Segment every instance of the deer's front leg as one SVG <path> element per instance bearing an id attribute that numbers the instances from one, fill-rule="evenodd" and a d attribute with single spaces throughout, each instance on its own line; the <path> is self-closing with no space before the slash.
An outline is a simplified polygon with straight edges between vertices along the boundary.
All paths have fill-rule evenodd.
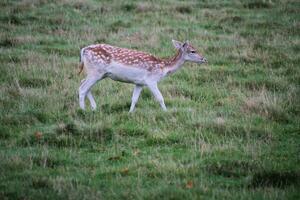
<path id="1" fill-rule="evenodd" d="M 136 85 L 133 91 L 131 106 L 129 112 L 133 112 L 135 108 L 135 106 L 137 102 L 139 97 L 142 90 L 142 86 Z"/>
<path id="2" fill-rule="evenodd" d="M 163 97 L 157 86 L 157 83 L 152 83 L 154 84 L 149 84 L 148 86 L 150 90 L 154 96 L 156 100 L 160 103 L 161 108 L 165 111 L 167 110 L 165 105 Z"/>

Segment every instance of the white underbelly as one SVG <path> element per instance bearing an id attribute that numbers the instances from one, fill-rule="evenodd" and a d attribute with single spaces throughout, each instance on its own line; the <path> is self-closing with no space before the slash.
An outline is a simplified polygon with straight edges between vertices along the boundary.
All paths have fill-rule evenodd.
<path id="1" fill-rule="evenodd" d="M 146 78 L 148 74 L 148 71 L 144 69 L 140 69 L 135 67 L 130 66 L 126 66 L 118 64 L 119 63 L 114 63 L 107 68 L 107 77 L 108 77 L 116 81 L 126 82 L 127 83 L 142 84 L 142 85 L 146 84 Z"/>

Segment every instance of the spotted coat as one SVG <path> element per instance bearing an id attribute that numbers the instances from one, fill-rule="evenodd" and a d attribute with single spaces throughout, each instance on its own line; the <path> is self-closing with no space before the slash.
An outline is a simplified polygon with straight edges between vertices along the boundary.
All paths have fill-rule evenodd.
<path id="1" fill-rule="evenodd" d="M 140 51 L 124 48 L 117 47 L 106 44 L 97 44 L 95 45 L 91 45 L 83 49 L 83 55 L 87 57 L 89 61 L 94 64 L 98 64 L 109 65 L 113 61 L 123 64 L 126 66 L 131 67 L 143 68 L 149 71 L 154 71 L 166 67 L 170 65 L 175 61 L 178 56 L 179 52 L 177 53 L 175 57 L 168 59 L 161 59 L 157 58 L 151 54 Z"/>

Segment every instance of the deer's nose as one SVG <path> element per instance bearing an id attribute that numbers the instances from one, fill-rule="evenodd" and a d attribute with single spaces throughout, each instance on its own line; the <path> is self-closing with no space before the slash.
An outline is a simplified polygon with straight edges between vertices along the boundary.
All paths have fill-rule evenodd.
<path id="1" fill-rule="evenodd" d="M 206 63 L 208 62 L 206 58 L 203 57 L 202 60 L 205 64 Z"/>

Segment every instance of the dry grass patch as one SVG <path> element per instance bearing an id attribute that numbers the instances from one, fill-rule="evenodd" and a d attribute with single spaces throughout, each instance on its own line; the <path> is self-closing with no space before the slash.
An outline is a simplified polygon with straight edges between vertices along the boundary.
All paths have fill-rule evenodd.
<path id="1" fill-rule="evenodd" d="M 244 99 L 244 102 L 241 109 L 243 112 L 250 113 L 256 113 L 263 116 L 275 121 L 287 122 L 288 120 L 288 115 L 285 110 L 283 100 L 281 96 L 268 92 L 264 89 L 263 89 L 259 91 L 255 91 L 255 93 L 251 96 Z"/>

